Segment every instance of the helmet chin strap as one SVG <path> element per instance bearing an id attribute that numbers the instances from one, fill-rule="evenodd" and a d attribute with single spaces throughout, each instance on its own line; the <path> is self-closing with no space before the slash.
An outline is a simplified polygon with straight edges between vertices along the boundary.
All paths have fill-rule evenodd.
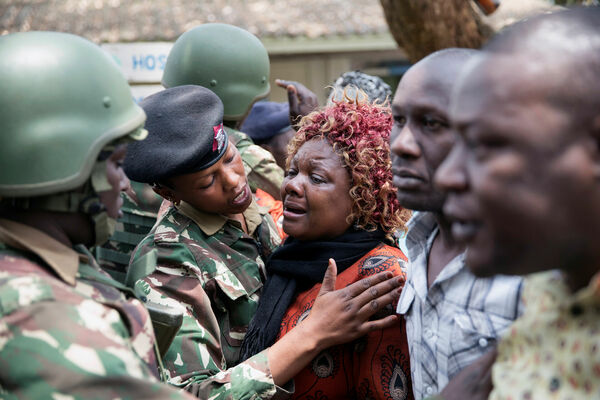
<path id="1" fill-rule="evenodd" d="M 110 237 L 114 234 L 117 224 L 117 220 L 108 216 L 107 212 L 105 211 L 90 216 L 94 225 L 95 241 L 95 246 L 100 246 L 107 242 Z"/>
<path id="2" fill-rule="evenodd" d="M 112 190 L 112 187 L 108 181 L 106 173 L 106 161 L 97 161 L 94 166 L 89 180 L 80 188 L 74 191 L 60 193 L 44 196 L 25 198 L 2 199 L 3 203 L 19 209 L 40 210 L 59 212 L 66 212 L 73 213 L 80 212 L 88 216 L 94 228 L 95 237 L 95 241 L 94 245 L 101 245 L 105 243 L 115 231 L 117 220 L 109 216 L 104 205 L 101 201 L 98 193 L 103 191 Z"/>
<path id="3" fill-rule="evenodd" d="M 80 210 L 91 218 L 92 223 L 94 227 L 95 237 L 95 241 L 94 245 L 97 246 L 104 244 L 114 233 L 116 228 L 117 220 L 109 216 L 104 205 L 100 199 L 98 193 L 104 191 L 112 190 L 112 187 L 108 180 L 106 172 L 106 161 L 98 161 L 94 166 L 90 179 L 91 187 L 93 194 L 83 206 Z"/>

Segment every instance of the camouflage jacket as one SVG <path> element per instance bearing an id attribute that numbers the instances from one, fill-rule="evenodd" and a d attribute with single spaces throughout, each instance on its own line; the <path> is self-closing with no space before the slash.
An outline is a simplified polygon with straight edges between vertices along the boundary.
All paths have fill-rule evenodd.
<path id="1" fill-rule="evenodd" d="M 230 139 L 239 151 L 244 164 L 245 170 L 251 190 L 254 192 L 259 188 L 268 193 L 276 199 L 280 199 L 280 189 L 282 185 L 284 176 L 284 172 L 277 164 L 272 154 L 268 151 L 253 143 L 249 136 L 239 131 L 229 128 L 225 128 Z"/>
<path id="2" fill-rule="evenodd" d="M 267 257 L 280 242 L 275 225 L 265 209 L 261 209 L 253 202 L 244 214 L 250 235 L 243 232 L 240 223 L 220 215 L 201 212 L 186 203 L 170 208 L 150 234 L 138 245 L 132 257 L 130 268 L 135 270 L 146 257 L 155 252 L 154 272 L 135 283 L 136 292 L 150 301 L 179 309 L 184 312 L 183 324 L 163 360 L 172 384 L 182 387 L 203 399 L 267 399 L 288 395 L 287 391 L 274 386 L 265 351 L 238 365 L 239 350 L 249 322 L 256 311 L 259 296 L 265 277 L 264 264 L 261 257 Z"/>
<path id="3" fill-rule="evenodd" d="M 0 219 L 0 398 L 57 399 L 120 398 L 124 399 L 143 398 L 187 398 L 187 394 L 175 390 L 159 381 L 154 348 L 154 335 L 149 315 L 142 303 L 134 298 L 127 299 L 113 284 L 117 284 L 88 257 L 65 246 L 39 230 L 11 221 Z"/>

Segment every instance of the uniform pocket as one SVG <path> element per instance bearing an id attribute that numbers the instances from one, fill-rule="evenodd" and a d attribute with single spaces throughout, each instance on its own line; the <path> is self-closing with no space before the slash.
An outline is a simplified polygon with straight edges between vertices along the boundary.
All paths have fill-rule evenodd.
<path id="1" fill-rule="evenodd" d="M 258 264 L 248 261 L 237 264 L 231 269 L 218 274 L 213 277 L 218 287 L 217 297 L 214 301 L 213 307 L 221 330 L 222 351 L 228 365 L 235 365 L 239 358 L 239 350 L 251 318 L 256 311 L 258 300 L 258 292 L 263 286 L 258 269 Z"/>
<path id="2" fill-rule="evenodd" d="M 235 265 L 232 269 L 228 269 L 214 276 L 213 278 L 223 293 L 231 300 L 236 300 L 243 296 L 249 297 L 261 289 L 263 285 L 260 274 L 258 264 L 248 261 Z"/>

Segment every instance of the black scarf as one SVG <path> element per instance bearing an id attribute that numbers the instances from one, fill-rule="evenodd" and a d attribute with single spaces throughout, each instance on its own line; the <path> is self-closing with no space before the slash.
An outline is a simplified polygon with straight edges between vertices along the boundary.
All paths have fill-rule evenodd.
<path id="1" fill-rule="evenodd" d="M 256 313 L 250 324 L 242 345 L 240 360 L 244 360 L 260 352 L 274 343 L 280 331 L 280 325 L 285 313 L 298 292 L 305 290 L 322 281 L 327 268 L 329 258 L 333 258 L 336 262 L 338 274 L 354 264 L 367 253 L 385 240 L 385 234 L 381 229 L 371 232 L 351 228 L 342 235 L 328 241 L 302 241 L 289 237 L 282 246 L 273 252 L 266 265 L 268 278 L 264 286 Z"/>

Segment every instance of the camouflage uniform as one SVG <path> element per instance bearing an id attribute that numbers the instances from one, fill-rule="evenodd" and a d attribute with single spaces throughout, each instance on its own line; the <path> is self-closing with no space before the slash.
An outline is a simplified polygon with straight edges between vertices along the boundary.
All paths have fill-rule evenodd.
<path id="1" fill-rule="evenodd" d="M 257 145 L 244 133 L 231 128 L 225 128 L 231 141 L 239 151 L 243 162 L 246 174 L 252 192 L 256 192 L 257 189 L 261 189 L 268 193 L 276 199 L 280 199 L 280 189 L 282 185 L 284 176 L 283 170 L 278 166 L 272 154 L 268 151 Z"/>
<path id="2" fill-rule="evenodd" d="M 65 246 L 37 229 L 0 218 L 0 398 L 65 399 L 94 398 L 187 398 L 187 394 L 178 392 L 159 381 L 153 331 L 149 315 L 141 302 L 134 298 L 126 298 L 118 289 L 119 285 L 97 267 L 94 260 Z"/>
<path id="3" fill-rule="evenodd" d="M 267 399 L 290 395 L 287 391 L 274 385 L 265 351 L 238 365 L 239 349 L 249 323 L 256 310 L 259 296 L 265 277 L 264 264 L 261 258 L 269 255 L 280 242 L 276 227 L 266 211 L 254 203 L 243 213 L 251 236 L 244 233 L 239 222 L 218 215 L 201 212 L 186 203 L 170 208 L 160 222 L 135 250 L 130 268 L 134 273 L 144 259 L 155 251 L 154 272 L 136 282 L 135 289 L 144 299 L 184 310 L 184 320 L 181 328 L 163 360 L 164 365 L 170 375 L 170 383 L 183 388 L 204 399 Z"/>

